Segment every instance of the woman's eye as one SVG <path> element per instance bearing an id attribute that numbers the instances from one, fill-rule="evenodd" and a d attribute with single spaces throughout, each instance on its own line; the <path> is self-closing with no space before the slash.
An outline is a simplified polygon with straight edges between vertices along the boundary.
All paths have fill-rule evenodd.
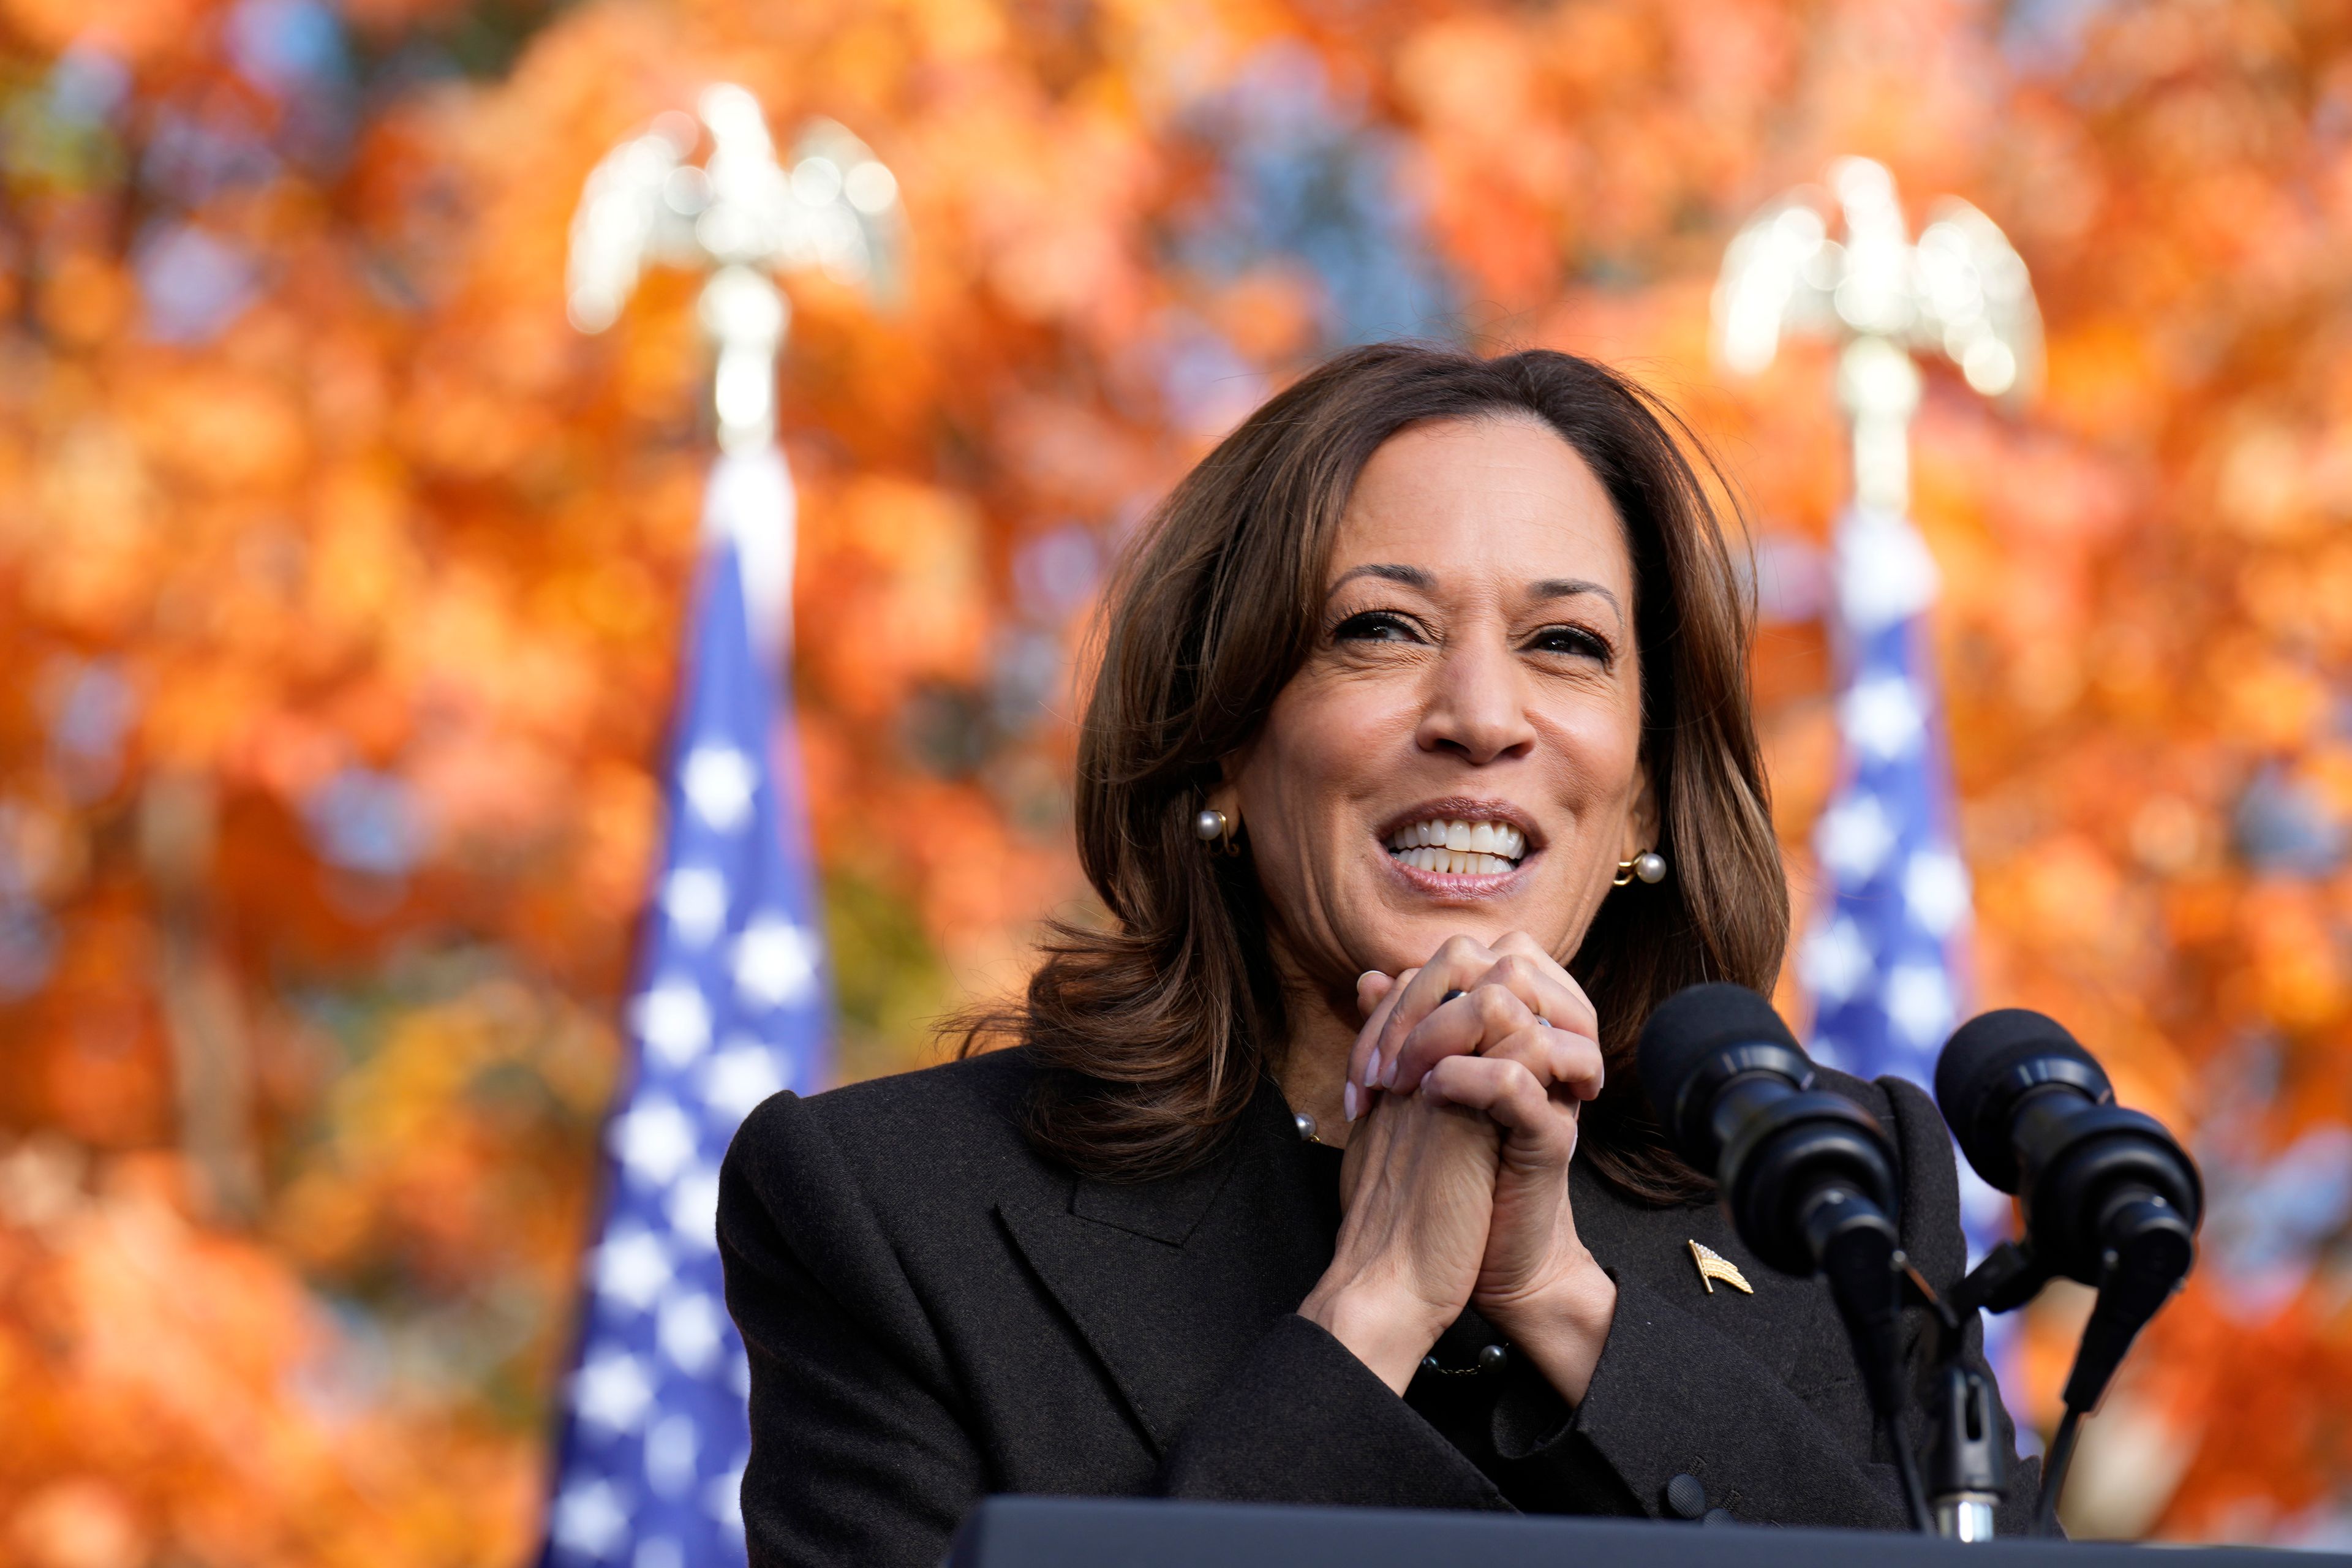
<path id="1" fill-rule="evenodd" d="M 1612 653 L 1607 644 L 1592 633 L 1572 626 L 1547 627 L 1531 639 L 1530 646 L 1534 651 L 1573 655 L 1595 658 L 1606 664 Z"/>
<path id="2" fill-rule="evenodd" d="M 1405 641 L 1417 640 L 1414 629 L 1405 618 L 1390 612 L 1368 612 L 1349 617 L 1335 629 L 1334 640 Z"/>

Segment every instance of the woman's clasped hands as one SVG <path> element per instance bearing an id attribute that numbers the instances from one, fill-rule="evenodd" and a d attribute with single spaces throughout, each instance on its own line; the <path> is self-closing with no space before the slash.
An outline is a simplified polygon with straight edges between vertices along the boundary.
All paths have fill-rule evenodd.
<path id="1" fill-rule="evenodd" d="M 1449 939 L 1424 964 L 1392 976 L 1375 971 L 1359 979 L 1358 1002 L 1367 1019 L 1355 1042 L 1343 1096 L 1351 1128 L 1342 1172 L 1343 1218 L 1332 1265 L 1299 1310 L 1332 1333 L 1399 1394 L 1439 1335 L 1471 1304 L 1573 1405 L 1584 1397 L 1613 1318 L 1616 1287 L 1579 1239 L 1567 1184 L 1582 1105 L 1601 1092 L 1604 1073 L 1596 1014 L 1581 988 L 1532 938 L 1516 932 L 1488 945 L 1465 935 Z"/>

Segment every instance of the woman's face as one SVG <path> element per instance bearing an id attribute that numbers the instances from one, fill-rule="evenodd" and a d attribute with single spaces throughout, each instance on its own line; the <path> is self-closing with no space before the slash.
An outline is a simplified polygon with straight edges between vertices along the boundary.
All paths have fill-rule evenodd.
<path id="1" fill-rule="evenodd" d="M 1654 805 L 1640 755 L 1642 674 L 1633 630 L 1635 582 L 1622 524 L 1609 496 L 1573 447 L 1533 418 L 1508 416 L 1416 426 L 1386 442 L 1361 472 L 1338 532 L 1313 651 L 1276 700 L 1264 730 L 1232 763 L 1211 803 L 1241 817 L 1284 958 L 1307 984 L 1346 992 L 1360 972 L 1415 966 L 1457 932 L 1490 942 L 1514 931 L 1528 932 L 1564 963 L 1577 949 L 1621 862 L 1654 844 Z"/>

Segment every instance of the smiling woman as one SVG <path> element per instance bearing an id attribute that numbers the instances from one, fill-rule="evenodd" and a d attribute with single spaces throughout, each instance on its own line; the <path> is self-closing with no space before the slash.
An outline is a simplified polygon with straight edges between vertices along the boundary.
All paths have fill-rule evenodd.
<path id="1" fill-rule="evenodd" d="M 725 1165 L 719 1226 L 731 1305 L 751 1354 L 754 1446 L 742 1498 L 753 1563 L 934 1563 L 970 1504 L 990 1491 L 1132 1493 L 1367 1505 L 1494 1508 L 1900 1527 L 1897 1486 L 1825 1294 L 1763 1268 L 1661 1139 L 1629 1063 L 1643 1022 L 1675 990 L 1710 979 L 1770 989 L 1786 940 L 1788 906 L 1746 694 L 1747 612 L 1727 544 L 1671 416 L 1605 367 L 1545 351 L 1489 359 L 1386 344 L 1332 361 L 1255 413 L 1176 489 L 1113 584 L 1076 770 L 1079 850 L 1110 921 L 1055 930 L 1021 1010 L 971 1022 L 964 1061 L 802 1100 L 780 1094 L 748 1119 Z M 1905 1158 L 1904 1247 L 1930 1279 L 1955 1279 L 1964 1262 L 1949 1140 L 1917 1089 L 1826 1077 L 1887 1122 Z M 1754 1283 L 1715 1293 L 1706 1258 Z M 992 1030 L 1015 1048 L 975 1053 Z"/>
<path id="2" fill-rule="evenodd" d="M 1072 1070 L 1044 1087 L 1030 1118 L 1039 1142 L 1090 1173 L 1134 1179 L 1192 1163 L 1242 1110 L 1269 1065 L 1319 1128 L 1334 1123 L 1354 1014 L 1356 975 L 1416 965 L 1456 931 L 1525 931 L 1574 973 L 1599 1009 L 1603 1056 L 1623 1065 L 1653 1005 L 1685 984 L 1723 978 L 1769 989 L 1785 946 L 1788 902 L 1746 695 L 1747 616 L 1729 548 L 1668 415 L 1605 366 L 1541 351 L 1489 361 L 1384 344 L 1341 356 L 1268 403 L 1181 482 L 1113 586 L 1100 672 L 1081 736 L 1076 805 L 1081 853 L 1116 924 L 1058 935 L 1015 1027 L 1045 1063 Z M 1632 1193 L 1674 1201 L 1705 1187 L 1647 1129 L 1628 1072 L 1593 1107 L 1587 1158 Z M 1435 870 L 1425 882 L 1375 851 L 1423 821 L 1506 821 L 1528 840 L 1522 877 L 1483 882 Z M 1190 826 L 1201 805 L 1224 811 L 1251 852 L 1239 859 L 1201 857 Z M 1621 862 L 1656 849 L 1676 870 L 1664 885 L 1602 904 Z"/>

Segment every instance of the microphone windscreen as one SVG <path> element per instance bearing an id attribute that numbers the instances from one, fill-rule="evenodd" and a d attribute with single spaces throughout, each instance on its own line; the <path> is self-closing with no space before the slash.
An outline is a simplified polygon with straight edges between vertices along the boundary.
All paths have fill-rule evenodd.
<path id="1" fill-rule="evenodd" d="M 1934 1088 L 1938 1107 L 1971 1166 L 1994 1187 L 2013 1192 L 2020 1178 L 2011 1143 L 2004 1084 L 2018 1065 L 2036 1058 L 2061 1058 L 2085 1067 L 2102 1086 L 2106 1081 L 2095 1058 L 2057 1021 L 2030 1009 L 2011 1008 L 1985 1013 L 1967 1023 L 1952 1036 L 1937 1061 Z"/>
<path id="2" fill-rule="evenodd" d="M 1732 983 L 1708 983 L 1688 987 L 1672 995 L 1655 1009 L 1642 1032 L 1637 1049 L 1637 1071 L 1651 1105 L 1669 1138 L 1680 1143 L 1681 1131 L 1671 1124 L 1681 1091 L 1711 1056 L 1722 1048 L 1750 1044 L 1775 1044 L 1802 1054 L 1789 1028 L 1765 997 L 1746 987 Z"/>

